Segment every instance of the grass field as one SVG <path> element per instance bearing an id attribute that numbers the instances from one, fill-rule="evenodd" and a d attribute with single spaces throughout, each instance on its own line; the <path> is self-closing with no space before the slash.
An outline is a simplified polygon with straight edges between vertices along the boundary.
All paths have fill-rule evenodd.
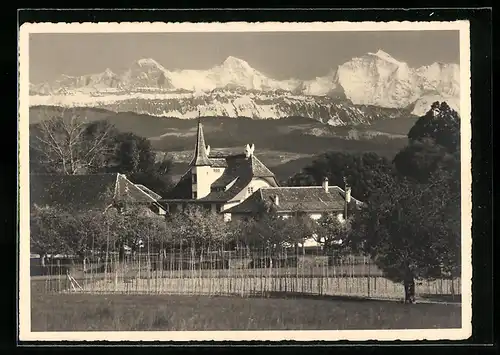
<path id="1" fill-rule="evenodd" d="M 460 327 L 460 306 L 441 304 L 422 304 L 408 305 L 392 302 L 331 299 L 298 298 L 294 299 L 190 296 L 140 295 L 118 295 L 58 294 L 34 296 L 32 302 L 32 331 L 87 331 L 91 330 L 116 331 L 182 330 L 187 331 L 220 330 L 283 330 L 320 329 L 324 330 L 450 328 Z"/>

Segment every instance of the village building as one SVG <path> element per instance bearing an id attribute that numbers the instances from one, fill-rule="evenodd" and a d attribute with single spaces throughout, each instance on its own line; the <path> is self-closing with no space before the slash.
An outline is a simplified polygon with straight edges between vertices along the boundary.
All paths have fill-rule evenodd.
<path id="1" fill-rule="evenodd" d="M 148 207 L 153 214 L 165 215 L 166 211 L 158 201 L 161 196 L 142 185 L 136 185 L 123 174 L 115 173 L 108 174 L 74 175 L 30 174 L 30 207 L 58 207 L 68 211 L 78 212 L 93 211 L 104 211 L 111 207 L 120 207 L 126 204 L 140 205 Z"/>
<path id="2" fill-rule="evenodd" d="M 263 204 L 267 206 L 271 206 L 278 215 L 285 219 L 290 217 L 293 213 L 298 212 L 305 213 L 311 218 L 315 220 L 319 219 L 326 213 L 334 213 L 340 221 L 344 220 L 350 211 L 362 205 L 360 201 L 351 197 L 351 190 L 349 186 L 345 191 L 337 186 L 329 186 L 326 178 L 321 186 L 276 187 L 269 187 L 261 188 L 240 204 L 225 211 L 225 213 L 230 214 L 232 219 L 244 218 L 250 215 L 256 214 Z"/>
<path id="3" fill-rule="evenodd" d="M 197 137 L 193 157 L 188 169 L 165 199 L 161 200 L 162 205 L 172 214 L 190 204 L 199 205 L 214 212 L 223 212 L 229 208 L 238 205 L 259 189 L 265 187 L 275 187 L 280 186 L 275 176 L 254 154 L 254 144 L 245 146 L 244 153 L 232 154 L 222 150 L 212 151 L 205 143 L 202 123 L 198 121 Z"/>
<path id="4" fill-rule="evenodd" d="M 305 213 L 311 218 L 317 220 L 326 213 L 335 213 L 341 222 L 352 210 L 362 206 L 362 202 L 352 197 L 350 186 L 343 189 L 337 186 L 329 186 L 326 177 L 321 186 L 286 187 L 280 186 L 273 172 L 262 163 L 254 153 L 255 148 L 254 144 L 245 146 L 243 154 L 230 154 L 219 151 L 212 151 L 205 141 L 202 124 L 199 119 L 194 154 L 188 169 L 168 196 L 160 202 L 170 214 L 183 209 L 189 205 L 198 205 L 216 213 L 223 213 L 226 221 L 247 218 L 257 213 L 262 204 L 271 205 L 277 213 L 285 219 L 295 212 Z M 307 243 L 316 245 L 312 238 Z"/>
<path id="5" fill-rule="evenodd" d="M 248 198 L 244 202 L 225 211 L 231 220 L 247 218 L 258 213 L 263 205 L 267 208 L 271 207 L 276 213 L 284 219 L 288 219 L 295 213 L 301 213 L 306 215 L 313 220 L 318 220 L 326 214 L 334 214 L 342 224 L 352 211 L 362 206 L 362 202 L 350 196 L 352 188 L 348 187 L 344 190 L 337 186 L 329 186 L 327 177 L 321 186 L 278 187 L 272 187 L 262 188 L 255 192 Z M 307 247 L 313 247 L 318 245 L 317 236 L 314 235 L 307 239 L 302 246 Z"/>
<path id="6" fill-rule="evenodd" d="M 133 183 L 124 174 L 114 173 L 106 174 L 78 175 L 30 174 L 30 208 L 39 207 L 56 207 L 72 213 L 95 211 L 104 213 L 111 208 L 121 209 L 128 206 L 145 206 L 144 211 L 153 215 L 163 215 L 167 213 L 158 201 L 161 196 L 143 185 Z M 31 275 L 40 275 L 47 271 L 44 269 L 46 256 L 30 254 Z M 58 254 L 50 255 L 51 259 L 65 265 L 73 263 L 75 256 Z M 129 246 L 124 246 L 125 250 L 130 250 Z"/>

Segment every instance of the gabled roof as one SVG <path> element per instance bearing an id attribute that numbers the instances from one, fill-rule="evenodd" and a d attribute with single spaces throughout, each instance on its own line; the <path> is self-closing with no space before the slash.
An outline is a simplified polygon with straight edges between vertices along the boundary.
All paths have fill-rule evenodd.
<path id="1" fill-rule="evenodd" d="M 256 156 L 252 154 L 251 157 L 251 167 L 253 176 L 258 177 L 273 177 L 275 176 Z"/>
<path id="2" fill-rule="evenodd" d="M 150 196 L 155 200 L 159 200 L 163 197 L 145 186 L 141 184 L 135 184 L 137 187 Z"/>
<path id="3" fill-rule="evenodd" d="M 238 154 L 226 155 L 222 158 L 219 150 L 218 158 L 211 158 L 212 162 L 217 161 L 211 167 L 224 167 L 225 169 L 222 175 L 211 184 L 211 192 L 206 196 L 197 200 L 198 202 L 219 201 L 224 202 L 232 199 L 250 183 L 254 177 L 262 178 L 269 182 L 270 186 L 278 186 L 275 176 L 255 155 L 248 157 L 244 154 Z M 165 200 L 177 200 L 184 199 L 188 200 L 192 199 L 192 176 L 191 169 L 189 169 L 165 198 Z"/>
<path id="4" fill-rule="evenodd" d="M 209 153 L 209 157 L 212 161 L 212 159 L 220 158 L 224 159 L 228 157 L 229 156 L 237 155 L 240 153 L 234 153 L 239 150 L 237 149 L 239 148 L 212 148 Z"/>
<path id="5" fill-rule="evenodd" d="M 117 180 L 117 174 L 76 175 L 56 175 L 34 174 L 30 176 L 30 205 L 68 207 L 71 209 L 85 209 L 89 210 L 96 209 L 104 209 L 112 201 Z"/>
<path id="6" fill-rule="evenodd" d="M 211 185 L 212 191 L 206 196 L 200 199 L 203 201 L 228 201 L 235 197 L 240 192 L 256 177 L 262 178 L 267 180 L 271 186 L 278 186 L 278 184 L 273 173 L 268 169 L 254 156 L 248 157 L 244 154 L 237 154 L 239 155 L 227 156 L 226 161 L 228 166 L 220 177 Z"/>
<path id="7" fill-rule="evenodd" d="M 319 212 L 317 213 L 328 212 L 343 211 L 345 202 L 345 191 L 336 186 L 329 187 L 327 192 L 322 186 L 313 186 L 309 187 L 278 187 L 262 188 L 253 193 L 252 195 L 240 204 L 233 207 L 225 211 L 225 213 L 244 214 L 248 214 L 257 213 L 260 207 L 262 202 L 269 205 L 273 205 L 277 212 L 289 212 L 293 211 L 312 212 Z M 357 200 L 351 197 L 351 206 L 355 206 L 361 203 Z M 278 197 L 278 205 L 274 205 L 276 196 Z"/>
<path id="8" fill-rule="evenodd" d="M 211 162 L 208 156 L 207 148 L 205 144 L 205 140 L 203 132 L 203 128 L 200 120 L 198 120 L 197 142 L 196 143 L 193 159 L 190 164 L 190 166 L 211 166 Z"/>
<path id="9" fill-rule="evenodd" d="M 225 168 L 228 166 L 225 158 L 214 158 L 210 157 L 211 164 L 213 168 Z"/>
<path id="10" fill-rule="evenodd" d="M 129 199 L 137 203 L 155 203 L 156 199 L 146 193 L 134 184 L 123 175 L 115 174 L 70 175 L 34 174 L 30 175 L 30 202 L 31 206 L 35 205 L 42 206 L 57 206 L 71 210 L 99 210 L 104 209 L 113 202 Z"/>

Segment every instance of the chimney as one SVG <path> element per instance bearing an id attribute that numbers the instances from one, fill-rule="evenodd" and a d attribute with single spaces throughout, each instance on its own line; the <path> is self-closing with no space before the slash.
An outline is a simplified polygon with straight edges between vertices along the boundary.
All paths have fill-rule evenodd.
<path id="1" fill-rule="evenodd" d="M 274 197 L 274 204 L 277 206 L 279 206 L 279 197 L 280 196 L 276 195 Z"/>
<path id="2" fill-rule="evenodd" d="M 329 186 L 328 179 L 326 176 L 323 181 L 322 186 L 326 193 L 327 192 L 328 194 L 329 190 Z"/>
<path id="3" fill-rule="evenodd" d="M 344 218 L 347 219 L 348 207 L 348 206 L 351 201 L 351 188 L 347 183 L 345 179 L 345 201 L 344 214 Z"/>

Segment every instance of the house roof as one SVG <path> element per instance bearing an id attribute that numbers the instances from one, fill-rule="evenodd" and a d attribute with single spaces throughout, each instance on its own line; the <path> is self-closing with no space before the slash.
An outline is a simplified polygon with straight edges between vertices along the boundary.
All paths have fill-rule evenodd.
<path id="1" fill-rule="evenodd" d="M 219 158 L 212 158 L 212 161 L 224 161 L 225 169 L 222 175 L 211 184 L 211 192 L 206 196 L 196 201 L 202 202 L 223 202 L 228 201 L 233 198 L 252 181 L 254 177 L 262 178 L 269 182 L 272 186 L 278 186 L 275 176 L 254 154 L 248 157 L 244 154 L 237 154 L 227 155 L 223 158 L 219 157 L 223 155 L 218 153 Z M 163 201 L 185 199 L 187 200 L 192 199 L 192 174 L 190 168 L 181 178 L 174 188 L 170 192 Z M 220 167 L 223 163 L 218 163 Z M 213 164 L 212 167 L 217 167 Z"/>
<path id="2" fill-rule="evenodd" d="M 237 148 L 212 148 L 209 153 L 209 157 L 212 161 L 212 159 L 221 158 L 225 160 L 228 156 L 237 155 L 240 153 L 235 154 L 235 150 L 237 150 Z"/>
<path id="3" fill-rule="evenodd" d="M 84 210 L 103 209 L 114 201 L 130 198 L 135 202 L 142 203 L 153 203 L 157 201 L 130 181 L 123 174 L 113 174 L 69 175 L 34 174 L 30 175 L 30 201 L 31 205 L 46 206 L 57 206 L 68 209 L 75 210 Z"/>
<path id="4" fill-rule="evenodd" d="M 212 158 L 210 155 L 209 158 L 211 162 L 212 167 L 216 168 L 220 168 L 224 167 L 224 168 L 228 166 L 225 158 Z"/>
<path id="5" fill-rule="evenodd" d="M 226 157 L 226 161 L 228 166 L 220 177 L 211 184 L 211 192 L 206 196 L 200 199 L 203 201 L 228 201 L 235 197 L 240 192 L 256 177 L 266 179 L 273 187 L 278 185 L 274 175 L 269 169 L 262 164 L 258 158 L 253 155 L 248 157 L 244 154 L 239 154 Z"/>
<path id="6" fill-rule="evenodd" d="M 329 187 L 327 192 L 322 186 L 313 186 L 309 187 L 280 187 L 262 188 L 258 190 L 240 204 L 226 210 L 225 213 L 244 214 L 250 214 L 258 212 L 262 202 L 269 205 L 273 205 L 278 212 L 290 212 L 295 210 L 299 210 L 305 212 L 316 212 L 343 211 L 345 202 L 345 191 L 336 186 Z M 361 203 L 357 200 L 351 197 L 351 205 L 355 206 Z M 278 205 L 275 204 L 275 197 L 278 196 Z"/>
<path id="7" fill-rule="evenodd" d="M 155 200 L 159 200 L 162 198 L 161 195 L 158 194 L 145 186 L 141 184 L 135 184 L 135 186 L 136 186 L 144 192 L 150 196 Z"/>

